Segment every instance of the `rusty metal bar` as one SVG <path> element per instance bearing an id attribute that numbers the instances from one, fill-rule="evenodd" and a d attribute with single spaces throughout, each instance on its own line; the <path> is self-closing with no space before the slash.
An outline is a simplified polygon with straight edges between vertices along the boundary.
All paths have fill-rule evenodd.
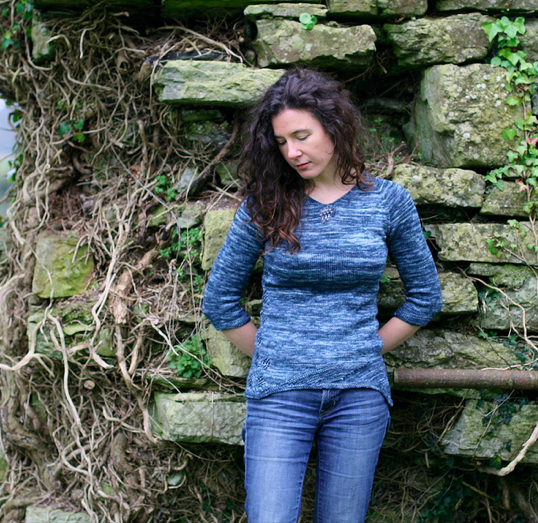
<path id="1" fill-rule="evenodd" d="M 538 372 L 530 371 L 498 370 L 449 369 L 400 369 L 394 369 L 394 385 L 418 388 L 462 388 L 485 389 L 510 389 L 527 390 L 538 389 Z"/>

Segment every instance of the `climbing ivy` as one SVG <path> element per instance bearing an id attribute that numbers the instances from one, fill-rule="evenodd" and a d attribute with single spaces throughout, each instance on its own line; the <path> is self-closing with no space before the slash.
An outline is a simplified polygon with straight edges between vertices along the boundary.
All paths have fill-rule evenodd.
<path id="1" fill-rule="evenodd" d="M 491 59 L 490 64 L 505 68 L 507 72 L 507 81 L 505 85 L 510 94 L 506 101 L 508 105 L 523 107 L 523 119 L 514 121 L 514 126 L 503 131 L 502 136 L 513 145 L 507 153 L 508 163 L 503 166 L 488 173 L 485 179 L 502 190 L 504 189 L 503 178 L 516 176 L 520 192 L 527 191 L 527 201 L 524 206 L 524 211 L 530 216 L 535 216 L 538 205 L 538 121 L 531 108 L 532 97 L 535 93 L 538 80 L 538 62 L 530 63 L 526 60 L 527 53 L 520 49 L 520 42 L 518 35 L 526 34 L 525 20 L 522 16 L 512 20 L 504 16 L 494 22 L 487 22 L 482 25 L 490 41 L 495 43 L 497 51 L 495 56 Z"/>

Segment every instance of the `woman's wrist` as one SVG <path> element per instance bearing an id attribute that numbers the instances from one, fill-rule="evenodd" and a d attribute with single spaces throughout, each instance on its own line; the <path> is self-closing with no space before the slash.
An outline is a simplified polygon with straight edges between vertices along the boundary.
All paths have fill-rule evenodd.
<path id="1" fill-rule="evenodd" d="M 226 337 L 230 341 L 242 352 L 252 358 L 254 351 L 255 339 L 258 328 L 250 321 L 239 328 L 224 330 L 222 332 Z"/>
<path id="2" fill-rule="evenodd" d="M 379 329 L 378 334 L 383 342 L 383 347 L 381 353 L 382 355 L 392 350 L 408 339 L 419 330 L 420 327 L 409 324 L 396 317 L 393 317 Z"/>

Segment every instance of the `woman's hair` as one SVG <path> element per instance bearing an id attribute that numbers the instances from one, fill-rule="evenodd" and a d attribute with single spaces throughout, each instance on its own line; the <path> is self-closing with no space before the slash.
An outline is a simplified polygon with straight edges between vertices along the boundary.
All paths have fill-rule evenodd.
<path id="1" fill-rule="evenodd" d="M 349 93 L 340 82 L 326 74 L 309 69 L 295 67 L 290 70 L 268 89 L 264 96 L 250 112 L 245 131 L 246 135 L 240 157 L 239 175 L 243 183 L 243 191 L 252 220 L 269 244 L 265 252 L 280 244 L 287 244 L 292 252 L 300 251 L 300 242 L 294 232 L 300 222 L 306 190 L 313 183 L 303 179 L 285 160 L 275 139 L 271 119 L 287 109 L 307 110 L 317 118 L 332 139 L 338 172 L 344 184 L 356 184 L 363 190 L 370 185 L 363 173 L 364 157 L 358 143 L 360 124 L 360 114 L 351 101 Z"/>

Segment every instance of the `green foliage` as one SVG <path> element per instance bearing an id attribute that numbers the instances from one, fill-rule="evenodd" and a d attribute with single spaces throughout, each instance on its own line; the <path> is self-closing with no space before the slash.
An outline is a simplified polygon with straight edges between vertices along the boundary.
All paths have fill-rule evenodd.
<path id="1" fill-rule="evenodd" d="M 495 428 L 500 425 L 508 425 L 511 423 L 513 416 L 519 412 L 523 406 L 530 402 L 525 398 L 511 398 L 512 392 L 506 392 L 496 395 L 488 391 L 481 391 L 480 395 L 480 399 L 477 404 L 479 408 L 483 407 L 486 401 L 493 404 L 493 408 L 488 407 L 488 412 L 485 413 L 482 419 L 483 426 L 488 428 L 483 438 L 492 439 L 495 434 Z"/>
<path id="2" fill-rule="evenodd" d="M 165 175 L 160 175 L 156 177 L 157 184 L 154 190 L 155 194 L 166 196 L 165 197 L 167 201 L 172 201 L 176 199 L 179 193 L 176 191 L 172 185 L 172 179 Z"/>
<path id="3" fill-rule="evenodd" d="M 525 116 L 523 120 L 514 120 L 514 126 L 502 132 L 503 138 L 510 142 L 510 149 L 507 153 L 508 163 L 503 166 L 488 173 L 485 179 L 502 191 L 504 187 L 502 178 L 517 174 L 520 191 L 527 191 L 528 199 L 523 209 L 528 215 L 535 216 L 538 209 L 538 151 L 537 147 L 538 139 L 538 120 L 530 109 L 531 99 L 535 92 L 538 79 L 538 62 L 530 63 L 526 61 L 527 53 L 518 48 L 520 44 L 518 36 L 526 33 L 525 20 L 522 16 L 512 20 L 504 16 L 494 22 L 485 22 L 482 26 L 491 42 L 495 42 L 497 50 L 497 55 L 491 59 L 490 64 L 505 68 L 507 72 L 506 79 L 506 87 L 510 94 L 506 101 L 509 106 L 523 106 Z M 493 240 L 487 242 L 491 252 L 499 251 Z M 528 247 L 538 253 L 538 248 L 533 244 Z"/>
<path id="4" fill-rule="evenodd" d="M 178 257 L 185 259 L 188 258 L 192 258 L 199 259 L 201 254 L 202 231 L 198 226 L 182 231 L 179 236 L 178 231 L 175 227 L 172 232 L 172 242 L 168 247 L 159 251 L 160 255 L 164 258 L 168 260 Z"/>
<path id="5" fill-rule="evenodd" d="M 21 42 L 25 35 L 29 37 L 31 32 L 31 21 L 33 17 L 33 5 L 32 0 L 18 0 L 13 6 L 14 10 L 10 29 L 6 30 L 1 37 L 0 44 L 0 51 L 6 51 L 8 50 L 17 51 L 21 50 Z M 0 13 L 1 18 L 7 18 L 11 16 L 11 9 L 5 6 Z"/>
<path id="6" fill-rule="evenodd" d="M 391 277 L 389 276 L 382 276 L 380 279 L 380 283 L 384 284 L 386 283 L 390 283 L 391 279 Z"/>
<path id="7" fill-rule="evenodd" d="M 305 12 L 300 14 L 299 20 L 303 29 L 308 30 L 312 30 L 317 23 L 318 21 L 317 17 L 308 13 Z"/>
<path id="8" fill-rule="evenodd" d="M 486 306 L 492 310 L 495 310 L 496 302 L 501 295 L 501 292 L 488 288 L 481 288 L 478 293 L 479 298 Z"/>
<path id="9" fill-rule="evenodd" d="M 68 113 L 66 119 L 61 121 L 58 127 L 58 132 L 61 137 L 71 138 L 80 144 L 86 140 L 86 136 L 83 132 L 85 121 L 83 118 L 71 118 L 71 114 L 75 113 L 83 107 L 78 101 L 73 107 L 67 101 L 63 100 L 57 102 L 56 107 L 58 111 Z"/>
<path id="10" fill-rule="evenodd" d="M 176 370 L 178 375 L 185 378 L 196 378 L 201 376 L 204 368 L 207 368 L 210 364 L 210 359 L 199 337 L 195 336 L 182 343 L 173 350 L 169 352 L 166 359 L 171 369 Z"/>

